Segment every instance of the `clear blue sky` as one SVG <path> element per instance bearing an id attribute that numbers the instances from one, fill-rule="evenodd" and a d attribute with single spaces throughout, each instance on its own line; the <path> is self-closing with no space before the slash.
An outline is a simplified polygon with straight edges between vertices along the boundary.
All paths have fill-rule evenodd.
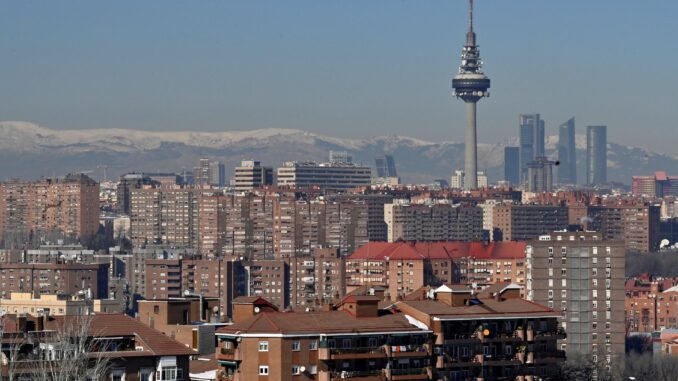
<path id="1" fill-rule="evenodd" d="M 450 79 L 456 72 L 466 26 L 466 0 L 249 0 L 197 1 L 175 0 L 57 1 L 3 0 L 0 15 L 0 120 L 24 120 L 59 129 L 107 128 L 118 127 L 158 130 L 236 130 L 271 127 L 296 128 L 342 137 L 363 137 L 387 134 L 402 134 L 427 139 L 463 140 L 463 104 L 450 96 Z M 479 139 L 491 143 L 516 134 L 519 112 L 541 112 L 551 135 L 559 123 L 575 115 L 579 134 L 587 124 L 608 124 L 610 141 L 651 147 L 675 155 L 678 113 L 678 24 L 677 1 L 598 0 L 476 0 L 476 28 L 487 75 L 492 79 L 492 97 L 479 104 Z"/>

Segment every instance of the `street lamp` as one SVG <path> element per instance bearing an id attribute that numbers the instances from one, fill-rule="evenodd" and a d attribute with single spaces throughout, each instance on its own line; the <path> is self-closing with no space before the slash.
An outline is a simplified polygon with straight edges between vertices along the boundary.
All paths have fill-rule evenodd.
<path id="1" fill-rule="evenodd" d="M 195 296 L 199 297 L 200 305 L 200 319 L 205 322 L 203 301 L 203 297 L 202 293 L 194 293 L 189 290 L 185 290 L 184 292 L 184 296 L 188 297 L 189 296 Z"/>

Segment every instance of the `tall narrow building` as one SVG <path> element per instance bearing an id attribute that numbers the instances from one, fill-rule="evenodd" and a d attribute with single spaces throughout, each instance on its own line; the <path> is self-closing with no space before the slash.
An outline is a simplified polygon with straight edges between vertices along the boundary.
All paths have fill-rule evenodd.
<path id="1" fill-rule="evenodd" d="M 587 185 L 597 185 L 607 183 L 607 126 L 587 126 L 587 150 L 586 163 Z"/>
<path id="2" fill-rule="evenodd" d="M 505 147 L 504 152 L 504 180 L 509 182 L 513 186 L 520 184 L 520 147 Z"/>
<path id="3" fill-rule="evenodd" d="M 575 118 L 571 118 L 559 126 L 558 155 L 558 160 L 560 163 L 558 167 L 558 182 L 561 184 L 569 184 L 576 185 L 577 181 L 576 170 L 576 152 L 575 129 Z"/>
<path id="4" fill-rule="evenodd" d="M 462 50 L 462 59 L 459 71 L 452 81 L 452 86 L 454 90 L 454 95 L 464 101 L 466 105 L 466 127 L 465 150 L 465 173 L 467 177 L 464 182 L 466 189 L 474 189 L 478 187 L 477 178 L 477 140 L 476 117 L 476 104 L 481 98 L 489 96 L 490 79 L 482 73 L 482 64 L 474 30 L 473 29 L 473 0 L 469 0 L 469 19 L 468 30 L 466 36 L 466 43 Z"/>
<path id="5" fill-rule="evenodd" d="M 532 162 L 538 157 L 544 156 L 545 147 L 544 136 L 544 124 L 539 114 L 521 114 L 519 117 L 520 131 L 520 177 L 521 182 L 526 181 L 528 173 L 528 163 Z"/>

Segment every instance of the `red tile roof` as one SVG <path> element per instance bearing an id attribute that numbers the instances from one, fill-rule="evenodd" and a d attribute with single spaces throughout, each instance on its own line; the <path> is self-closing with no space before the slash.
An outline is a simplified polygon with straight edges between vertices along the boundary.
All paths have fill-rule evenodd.
<path id="1" fill-rule="evenodd" d="M 220 328 L 216 333 L 229 335 L 238 334 L 330 334 L 353 333 L 371 333 L 397 331 L 420 332 L 420 329 L 410 324 L 403 314 L 388 314 L 377 317 L 367 318 L 357 318 L 345 311 L 319 311 L 306 313 L 286 312 L 263 312 L 247 320 L 228 326 Z"/>
<path id="2" fill-rule="evenodd" d="M 379 242 L 370 242 L 362 246 L 351 255 L 349 259 L 400 260 L 441 259 L 452 259 L 466 257 L 472 257 L 480 259 L 516 259 L 525 258 L 526 242 L 503 241 L 487 243 L 477 242 L 448 241 L 446 242 L 395 242 L 391 243 Z"/>
<path id="3" fill-rule="evenodd" d="M 129 351 L 112 352 L 111 356 L 119 357 L 138 356 L 167 356 L 196 355 L 196 352 L 175 340 L 129 316 L 122 314 L 111 314 L 103 313 L 101 314 L 95 314 L 85 318 L 73 315 L 59 316 L 50 317 L 45 323 L 45 329 L 58 330 L 76 324 L 81 324 L 91 318 L 89 322 L 88 334 L 92 336 L 103 337 L 136 336 L 145 350 L 139 352 Z"/>

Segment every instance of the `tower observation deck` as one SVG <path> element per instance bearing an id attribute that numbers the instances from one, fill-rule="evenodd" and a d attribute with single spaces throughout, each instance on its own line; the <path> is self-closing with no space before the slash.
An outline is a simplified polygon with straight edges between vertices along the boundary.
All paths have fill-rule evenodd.
<path id="1" fill-rule="evenodd" d="M 466 189 L 472 189 L 477 188 L 477 141 L 476 118 L 476 104 L 482 97 L 489 97 L 490 79 L 484 75 L 478 46 L 476 43 L 476 36 L 473 27 L 473 0 L 469 0 L 469 15 L 468 30 L 466 36 L 466 43 L 462 49 L 461 62 L 458 73 L 452 80 L 453 94 L 458 98 L 462 99 L 466 104 L 466 126 L 465 149 L 465 179 L 464 183 Z"/>

